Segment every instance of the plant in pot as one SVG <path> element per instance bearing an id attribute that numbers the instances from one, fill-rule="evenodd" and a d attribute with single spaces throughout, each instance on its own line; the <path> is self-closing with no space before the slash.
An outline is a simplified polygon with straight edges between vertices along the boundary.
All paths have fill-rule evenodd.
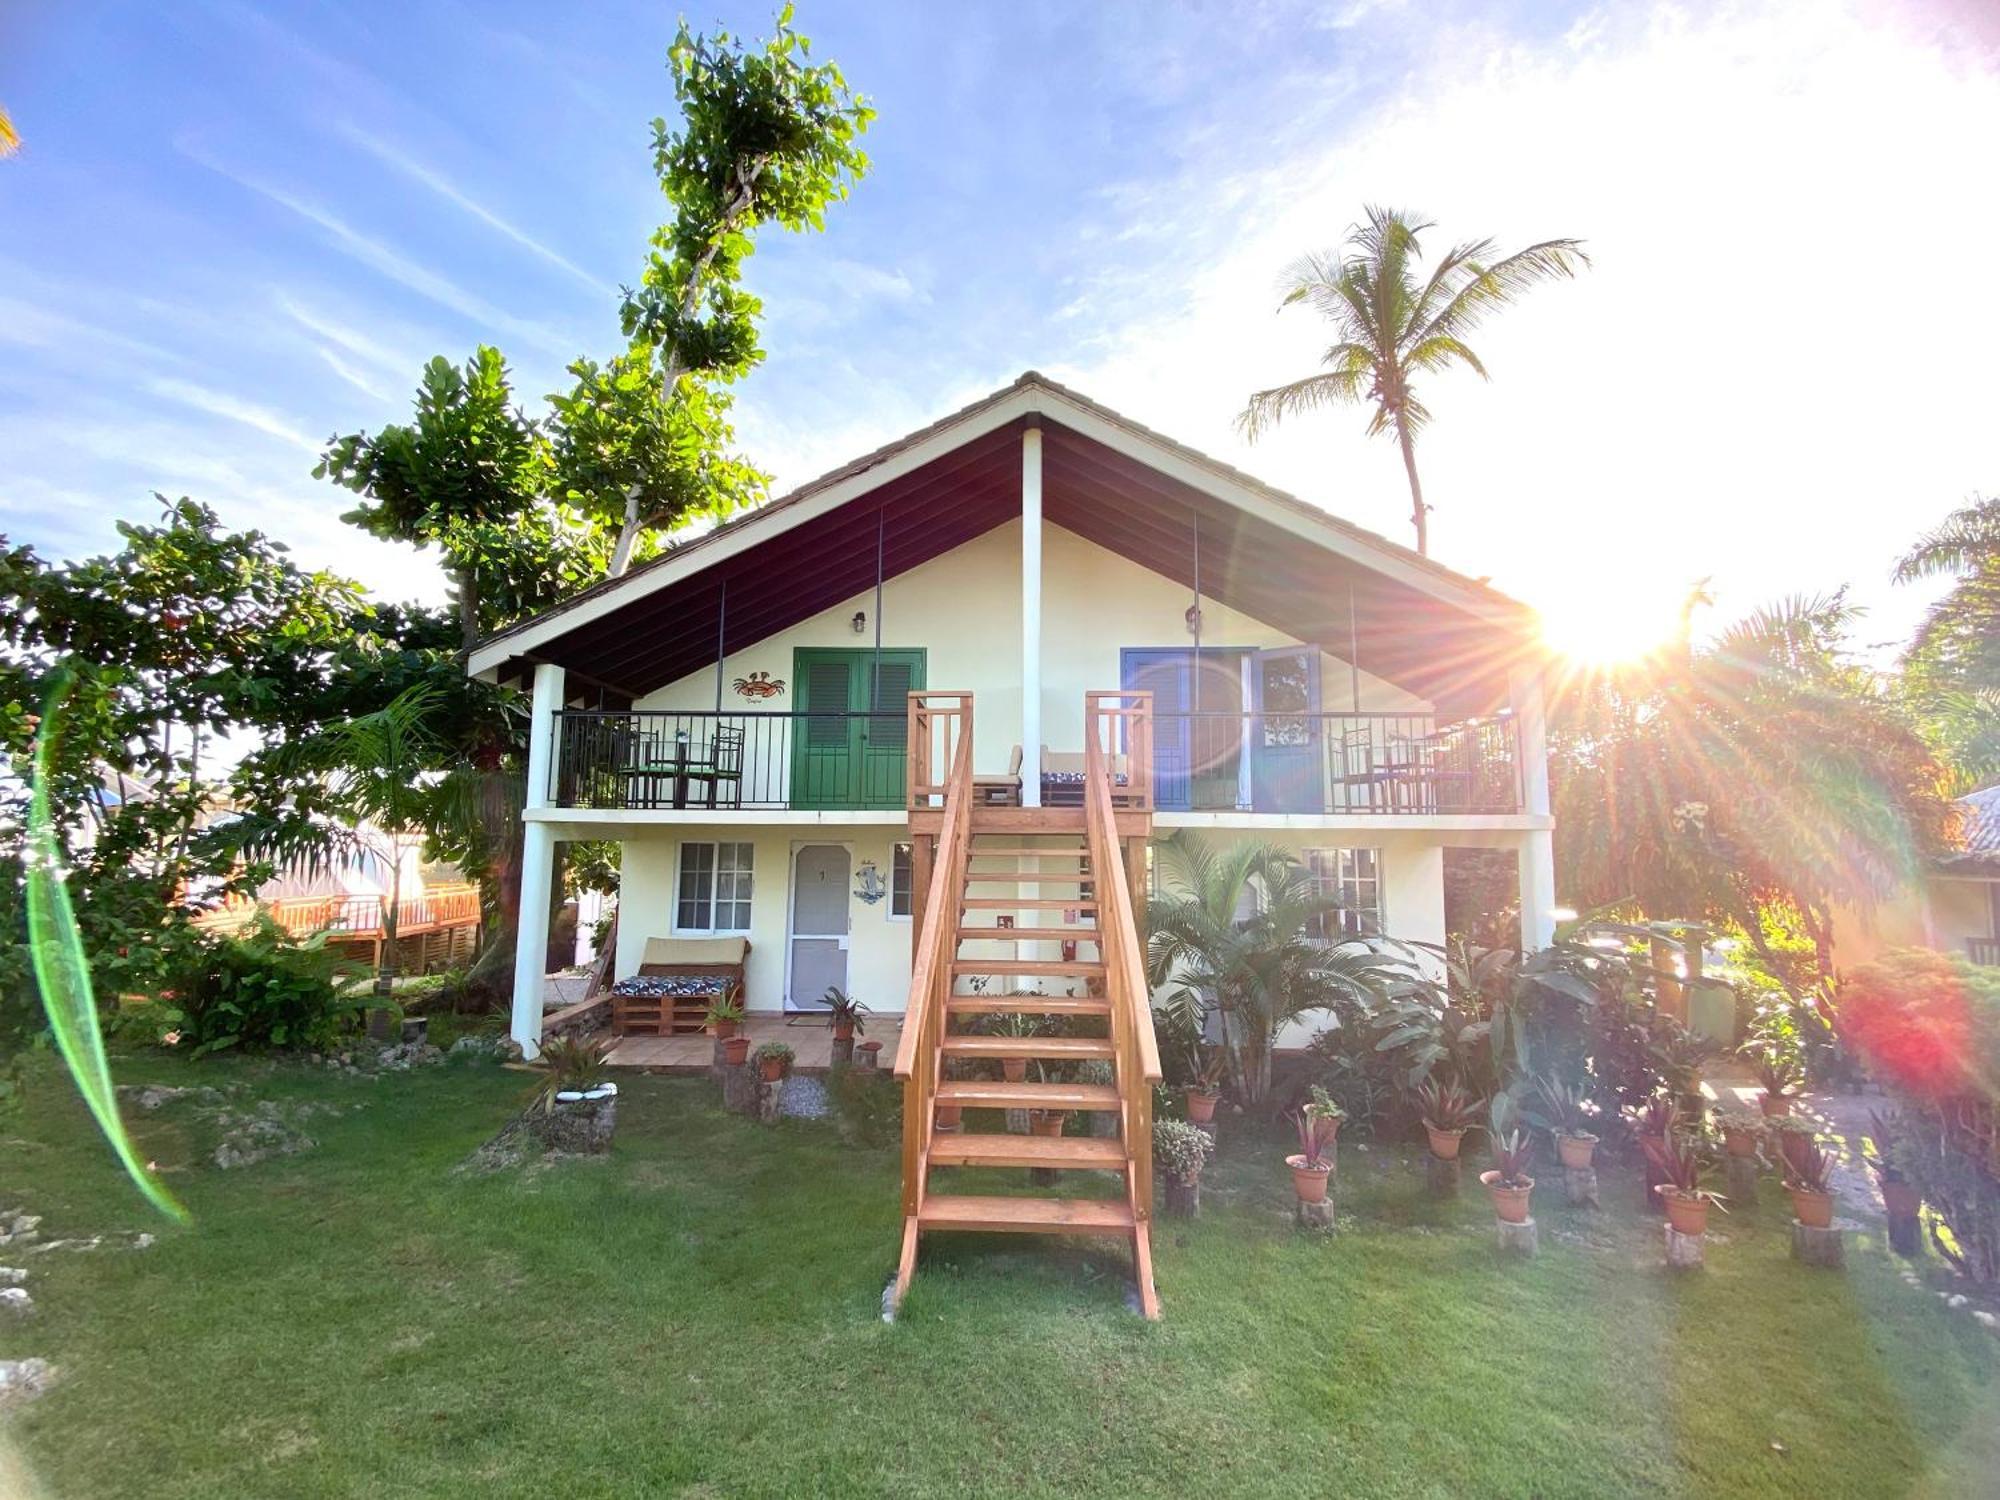
<path id="1" fill-rule="evenodd" d="M 1672 1228 L 1682 1235 L 1698 1237 L 1705 1233 L 1709 1206 L 1723 1204 L 1721 1196 L 1701 1186 L 1710 1164 L 1696 1133 L 1682 1128 L 1675 1119 L 1661 1136 L 1641 1135 L 1640 1143 L 1659 1178 L 1657 1190 Z"/>
<path id="2" fill-rule="evenodd" d="M 1718 1050 L 1716 1044 L 1668 1016 L 1660 1015 L 1655 1017 L 1649 1029 L 1648 1054 L 1664 1088 L 1672 1095 L 1686 1123 L 1698 1126 L 1703 1119 L 1707 1101 L 1701 1090 L 1702 1074 L 1705 1066 Z"/>
<path id="3" fill-rule="evenodd" d="M 1048 1137 L 1059 1137 L 1063 1134 L 1069 1114 L 1069 1110 L 1041 1108 L 1029 1110 L 1029 1126 L 1032 1134 Z M 1063 1066 L 1038 1059 L 1034 1061 L 1037 1083 L 1051 1084 L 1065 1081 L 1065 1070 Z"/>
<path id="4" fill-rule="evenodd" d="M 1768 1118 L 1789 1117 L 1792 1098 L 1798 1093 L 1801 1077 L 1797 1064 L 1774 1050 L 1766 1050 L 1756 1055 L 1755 1072 L 1762 1091 L 1758 1101 L 1762 1114 Z"/>
<path id="5" fill-rule="evenodd" d="M 1044 1025 L 1041 1017 L 1019 1012 L 1011 1012 L 991 1017 L 984 1029 L 988 1035 L 1019 1040 L 1031 1039 L 1043 1035 Z M 1018 1083 L 1026 1080 L 1029 1059 L 1024 1056 L 1000 1058 L 1002 1077 L 1007 1082 Z"/>
<path id="6" fill-rule="evenodd" d="M 608 1080 L 607 1062 L 613 1041 L 588 1035 L 568 1034 L 546 1040 L 534 1064 L 541 1075 L 534 1102 L 547 1113 L 559 1106 L 598 1101 L 616 1096 L 617 1086 Z"/>
<path id="7" fill-rule="evenodd" d="M 744 1011 L 736 990 L 731 989 L 710 1002 L 705 1019 L 712 1034 L 716 1039 L 726 1041 L 739 1033 L 744 1017 Z"/>
<path id="8" fill-rule="evenodd" d="M 1222 1081 L 1226 1071 L 1226 1058 L 1219 1049 L 1206 1051 L 1197 1045 L 1192 1050 L 1192 1077 L 1186 1091 L 1186 1106 L 1189 1121 L 1199 1124 L 1212 1122 L 1220 1098 Z"/>
<path id="9" fill-rule="evenodd" d="M 1292 1118 L 1300 1151 L 1287 1157 L 1286 1162 L 1292 1173 L 1296 1195 L 1302 1203 L 1318 1203 L 1326 1200 L 1329 1179 L 1335 1165 L 1335 1143 L 1344 1114 L 1320 1086 L 1314 1084 L 1308 1100 Z"/>
<path id="10" fill-rule="evenodd" d="M 1779 1142 L 1786 1188 L 1792 1199 L 1795 1216 L 1800 1223 L 1811 1228 L 1829 1228 L 1833 1222 L 1833 1200 L 1831 1186 L 1832 1158 L 1822 1150 L 1813 1134 L 1804 1128 L 1786 1128 L 1781 1131 Z"/>
<path id="11" fill-rule="evenodd" d="M 1458 1159 L 1463 1135 L 1477 1124 L 1484 1101 L 1475 1099 L 1458 1081 L 1441 1082 L 1434 1077 L 1425 1079 L 1416 1092 L 1416 1101 L 1427 1135 L 1431 1153 L 1442 1160 Z"/>
<path id="12" fill-rule="evenodd" d="M 1737 1158 L 1752 1158 L 1757 1156 L 1764 1131 L 1764 1116 L 1747 1110 L 1738 1109 L 1719 1112 L 1717 1121 L 1723 1133 L 1726 1155 Z"/>
<path id="13" fill-rule="evenodd" d="M 1904 1139 L 1904 1123 L 1901 1117 L 1893 1114 L 1886 1116 L 1871 1112 L 1870 1149 L 1867 1160 L 1878 1181 L 1886 1213 L 1892 1218 L 1915 1218 L 1921 1211 L 1921 1195 L 1917 1187 L 1908 1180 L 1908 1149 Z"/>
<path id="14" fill-rule="evenodd" d="M 1503 1094 L 1492 1100 L 1489 1124 L 1489 1144 L 1494 1164 L 1493 1168 L 1481 1174 L 1480 1181 L 1489 1191 L 1497 1217 L 1506 1223 L 1527 1223 L 1534 1181 L 1527 1170 L 1532 1151 L 1532 1139 L 1516 1122 L 1512 1102 Z"/>
<path id="15" fill-rule="evenodd" d="M 1664 1180 L 1655 1158 L 1654 1147 L 1663 1142 L 1679 1123 L 1679 1112 L 1670 1095 L 1656 1092 L 1642 1104 L 1627 1110 L 1628 1122 L 1642 1154 L 1644 1172 L 1642 1185 L 1643 1205 L 1648 1211 L 1660 1211 L 1666 1202 L 1657 1191 Z"/>
<path id="16" fill-rule="evenodd" d="M 1199 1208 L 1199 1176 L 1215 1145 L 1207 1133 L 1187 1122 L 1165 1118 L 1154 1124 L 1152 1147 L 1155 1167 L 1165 1184 L 1167 1209 L 1178 1216 L 1193 1217 Z"/>
<path id="17" fill-rule="evenodd" d="M 723 1040 L 724 1063 L 732 1067 L 742 1067 L 747 1061 L 751 1046 L 751 1038 L 739 1032 Z"/>
<path id="18" fill-rule="evenodd" d="M 822 998 L 831 1018 L 832 1038 L 836 1041 L 847 1041 L 866 1031 L 861 1017 L 869 1011 L 866 1005 L 852 998 L 840 986 L 830 986 Z"/>
<path id="19" fill-rule="evenodd" d="M 1595 1120 L 1585 1109 L 1585 1097 L 1581 1090 L 1573 1089 L 1551 1073 L 1537 1080 L 1534 1096 L 1526 1111 L 1531 1122 L 1549 1131 L 1555 1141 L 1559 1162 L 1565 1169 L 1580 1170 L 1591 1168 L 1598 1137 L 1586 1127 Z"/>
<path id="20" fill-rule="evenodd" d="M 956 1131 L 962 1128 L 963 1118 L 963 1106 L 953 1103 L 936 1102 L 934 1106 L 934 1123 L 937 1129 L 945 1131 Z M 957 1058 L 948 1058 L 943 1061 L 939 1075 L 940 1081 L 961 1081 L 963 1077 L 963 1066 Z"/>
<path id="21" fill-rule="evenodd" d="M 795 1054 L 792 1048 L 781 1042 L 764 1042 L 757 1047 L 752 1059 L 763 1081 L 768 1083 L 781 1081 L 790 1070 L 795 1060 Z"/>

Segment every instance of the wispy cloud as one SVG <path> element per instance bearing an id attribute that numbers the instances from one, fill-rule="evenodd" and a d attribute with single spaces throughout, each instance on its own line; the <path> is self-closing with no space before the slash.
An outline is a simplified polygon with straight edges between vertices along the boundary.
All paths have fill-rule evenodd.
<path id="1" fill-rule="evenodd" d="M 322 230 L 339 250 L 383 276 L 485 328 L 500 331 L 562 359 L 574 354 L 574 343 L 543 324 L 514 317 L 387 244 L 358 231 L 328 209 L 292 191 L 221 163 L 187 140 L 176 141 L 177 148 L 192 159 L 299 216 Z"/>
<path id="2" fill-rule="evenodd" d="M 194 383 L 176 379 L 155 379 L 147 382 L 147 389 L 157 396 L 234 422 L 290 444 L 316 457 L 322 447 L 286 417 L 269 408 Z"/>
<path id="3" fill-rule="evenodd" d="M 336 127 L 342 138 L 394 170 L 416 182 L 536 256 L 566 272 L 593 291 L 607 298 L 616 296 L 616 288 L 598 278 L 558 252 L 469 196 L 443 174 L 410 156 L 386 140 L 347 121 Z"/>

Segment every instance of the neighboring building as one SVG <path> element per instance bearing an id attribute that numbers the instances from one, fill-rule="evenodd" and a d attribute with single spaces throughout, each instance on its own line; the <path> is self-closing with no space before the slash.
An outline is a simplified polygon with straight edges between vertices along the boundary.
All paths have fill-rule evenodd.
<path id="1" fill-rule="evenodd" d="M 752 1012 L 809 1009 L 836 982 L 880 1012 L 901 1011 L 910 980 L 911 836 L 904 795 L 907 691 L 961 690 L 975 697 L 975 772 L 1000 776 L 1022 747 L 1022 803 L 1075 797 L 1086 691 L 1138 687 L 1154 692 L 1158 827 L 1273 838 L 1299 849 L 1367 923 L 1415 941 L 1444 940 L 1443 857 L 1447 845 L 1509 848 L 1521 854 L 1524 942 L 1545 942 L 1555 906 L 1535 623 L 1528 610 L 1499 593 L 1170 441 L 1035 374 L 479 646 L 471 670 L 537 686 L 528 880 L 547 880 L 553 840 L 614 838 L 624 844 L 616 975 L 630 975 L 653 937 L 747 935 L 747 1003 Z M 709 779 L 718 733 L 740 763 L 720 786 Z M 521 953 L 543 950 L 531 927 L 545 902 L 527 899 Z M 667 763 L 683 754 L 692 774 L 677 783 Z"/>
<path id="2" fill-rule="evenodd" d="M 2000 785 L 1959 799 L 1961 849 L 1934 858 L 1920 888 L 1869 913 L 1842 912 L 1836 916 L 1836 953 L 1842 967 L 1869 960 L 1888 948 L 1916 946 L 1959 952 L 1982 964 L 2000 964 Z"/>

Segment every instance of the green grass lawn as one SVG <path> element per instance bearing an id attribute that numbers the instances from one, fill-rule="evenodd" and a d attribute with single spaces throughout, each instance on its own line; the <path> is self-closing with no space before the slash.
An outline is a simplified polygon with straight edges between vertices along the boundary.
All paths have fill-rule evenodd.
<path id="1" fill-rule="evenodd" d="M 1229 1121 L 1197 1224 L 1162 1223 L 1155 1254 L 1166 1319 L 1148 1326 L 1125 1309 L 1123 1255 L 1086 1242 L 957 1238 L 932 1242 L 899 1323 L 878 1316 L 899 1233 L 896 1152 L 845 1145 L 832 1124 L 755 1125 L 721 1113 L 707 1082 L 629 1079 L 611 1159 L 479 1178 L 451 1171 L 519 1101 L 523 1076 L 483 1066 L 366 1080 L 256 1062 L 192 1064 L 121 1058 L 127 1079 L 248 1084 L 247 1096 L 337 1105 L 310 1123 L 318 1149 L 228 1173 L 205 1165 L 215 1132 L 185 1103 L 132 1117 L 142 1144 L 195 1214 L 191 1228 L 149 1222 L 74 1098 L 44 1069 L 0 1128 L 0 1202 L 45 1215 L 44 1236 L 152 1227 L 154 1248 L 24 1257 L 39 1314 L 0 1324 L 0 1356 L 43 1355 L 62 1369 L 61 1385 L 0 1425 L 49 1496 L 463 1496 L 1153 1494 L 1970 1496 L 2000 1488 L 2000 1340 L 1901 1281 L 1878 1236 L 1860 1236 L 1844 1275 L 1793 1266 L 1778 1206 L 1722 1218 L 1705 1274 L 1670 1278 L 1628 1176 L 1607 1172 L 1605 1212 L 1571 1215 L 1539 1192 L 1544 1254 L 1532 1264 L 1497 1261 L 1483 1193 L 1441 1207 L 1423 1198 L 1417 1158 L 1402 1149 L 1342 1150 L 1339 1234 L 1294 1232 L 1279 1145 Z"/>

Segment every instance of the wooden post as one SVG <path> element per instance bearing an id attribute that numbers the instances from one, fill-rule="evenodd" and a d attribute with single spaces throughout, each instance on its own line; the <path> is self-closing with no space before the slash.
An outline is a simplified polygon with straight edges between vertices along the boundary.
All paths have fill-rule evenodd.
<path id="1" fill-rule="evenodd" d="M 1566 1200 L 1570 1206 L 1596 1208 L 1601 1206 L 1600 1202 L 1598 1176 L 1594 1167 L 1564 1168 Z"/>
<path id="2" fill-rule="evenodd" d="M 1903 1257 L 1913 1259 L 1920 1257 L 1922 1253 L 1921 1219 L 1918 1213 L 1891 1212 L 1888 1216 L 1889 1241 L 1894 1252 Z"/>
<path id="3" fill-rule="evenodd" d="M 1295 1224 L 1301 1228 L 1330 1231 L 1336 1227 L 1335 1199 L 1330 1194 L 1327 1198 L 1317 1202 L 1295 1200 Z"/>
<path id="4" fill-rule="evenodd" d="M 1662 1226 L 1665 1242 L 1667 1263 L 1670 1268 L 1678 1270 L 1701 1269 L 1704 1265 L 1703 1236 L 1682 1234 L 1669 1223 Z"/>
<path id="5" fill-rule="evenodd" d="M 1730 1156 L 1726 1158 L 1727 1181 L 1729 1206 L 1733 1211 L 1755 1206 L 1758 1196 L 1759 1163 L 1755 1157 Z"/>
<path id="6" fill-rule="evenodd" d="M 1538 1226 L 1532 1218 L 1521 1222 L 1512 1222 L 1496 1218 L 1497 1245 L 1501 1253 L 1530 1259 L 1538 1254 L 1539 1246 Z"/>
<path id="7" fill-rule="evenodd" d="M 1426 1157 L 1426 1178 L 1428 1190 L 1435 1196 L 1452 1197 L 1458 1194 L 1461 1181 L 1461 1166 L 1458 1158 L 1446 1159 L 1431 1154 Z"/>
<path id="8" fill-rule="evenodd" d="M 913 960 L 922 934 L 927 910 L 934 856 L 934 840 L 927 835 L 913 834 L 911 843 L 912 855 L 911 885 L 912 903 L 911 939 Z"/>
<path id="9" fill-rule="evenodd" d="M 1186 1183 L 1167 1177 L 1164 1181 L 1164 1209 L 1167 1216 L 1185 1219 L 1193 1219 L 1199 1216 L 1200 1204 L 1200 1186 L 1198 1178 Z"/>

